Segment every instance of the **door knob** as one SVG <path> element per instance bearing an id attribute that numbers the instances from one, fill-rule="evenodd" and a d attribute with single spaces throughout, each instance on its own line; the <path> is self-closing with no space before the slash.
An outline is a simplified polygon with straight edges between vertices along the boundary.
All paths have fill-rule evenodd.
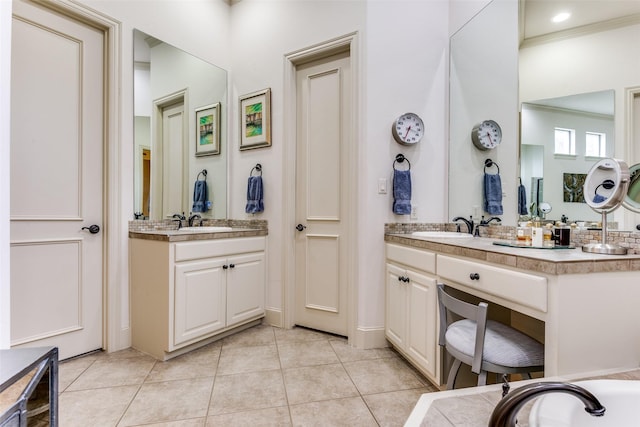
<path id="1" fill-rule="evenodd" d="M 87 230 L 92 234 L 96 234 L 100 231 L 100 227 L 97 225 L 95 224 L 88 227 L 82 227 L 82 230 Z"/>
<path id="2" fill-rule="evenodd" d="M 299 224 L 296 226 L 296 230 L 298 231 L 302 231 L 307 228 L 305 227 L 307 226 L 301 225 L 303 224 Z"/>

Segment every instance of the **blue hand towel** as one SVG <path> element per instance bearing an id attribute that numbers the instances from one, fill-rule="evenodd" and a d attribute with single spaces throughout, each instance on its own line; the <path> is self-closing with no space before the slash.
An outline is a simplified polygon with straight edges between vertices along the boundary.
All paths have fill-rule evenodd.
<path id="1" fill-rule="evenodd" d="M 501 179 L 499 174 L 488 174 L 484 173 L 484 189 L 485 203 L 484 210 L 491 215 L 503 215 L 502 197 Z"/>
<path id="2" fill-rule="evenodd" d="M 527 209 L 526 194 L 526 189 L 525 189 L 524 185 L 520 184 L 518 188 L 518 211 L 519 215 L 527 215 L 528 213 Z"/>
<path id="3" fill-rule="evenodd" d="M 261 176 L 251 176 L 248 178 L 247 197 L 247 203 L 245 209 L 245 213 L 256 213 L 264 211 L 263 198 L 263 185 Z"/>
<path id="4" fill-rule="evenodd" d="M 593 199 L 593 203 L 601 203 L 608 199 L 605 197 L 596 193 Z"/>
<path id="5" fill-rule="evenodd" d="M 205 212 L 207 209 L 207 185 L 205 180 L 196 180 L 194 186 L 193 201 L 192 212 Z"/>
<path id="6" fill-rule="evenodd" d="M 398 170 L 394 169 L 393 184 L 393 195 L 394 199 L 393 206 L 393 213 L 401 215 L 411 213 L 411 178 L 409 170 Z"/>

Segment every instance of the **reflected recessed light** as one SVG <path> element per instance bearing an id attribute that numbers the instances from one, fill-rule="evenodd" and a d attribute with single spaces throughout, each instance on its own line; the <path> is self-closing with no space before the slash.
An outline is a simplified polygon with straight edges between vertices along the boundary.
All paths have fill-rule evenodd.
<path id="1" fill-rule="evenodd" d="M 571 15 L 571 14 L 567 12 L 563 12 L 556 15 L 552 18 L 552 22 L 557 23 L 562 22 L 568 19 Z"/>

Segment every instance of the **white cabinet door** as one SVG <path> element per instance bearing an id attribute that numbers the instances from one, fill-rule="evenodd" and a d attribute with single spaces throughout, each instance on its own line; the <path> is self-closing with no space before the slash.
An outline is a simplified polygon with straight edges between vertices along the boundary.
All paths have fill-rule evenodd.
<path id="1" fill-rule="evenodd" d="M 435 278 L 429 277 L 408 269 L 406 274 L 409 278 L 408 289 L 408 327 L 406 343 L 406 350 L 433 378 L 437 378 L 438 354 L 437 333 L 438 329 L 437 318 L 437 286 Z"/>
<path id="2" fill-rule="evenodd" d="M 173 347 L 191 340 L 197 339 L 221 329 L 225 328 L 226 312 L 226 270 L 222 267 L 226 264 L 227 258 L 211 258 L 206 260 L 179 263 L 175 265 L 174 322 L 174 332 Z"/>
<path id="3" fill-rule="evenodd" d="M 234 256 L 228 258 L 227 281 L 227 316 L 226 320 L 227 326 L 232 326 L 247 319 L 260 315 L 264 313 L 265 297 L 265 256 L 264 252 L 243 255 Z"/>
<path id="4" fill-rule="evenodd" d="M 387 282 L 386 303 L 386 313 L 385 332 L 387 339 L 399 348 L 404 349 L 405 345 L 407 326 L 407 283 L 403 280 L 406 276 L 406 271 L 391 264 L 387 264 L 387 273 L 386 278 Z"/>

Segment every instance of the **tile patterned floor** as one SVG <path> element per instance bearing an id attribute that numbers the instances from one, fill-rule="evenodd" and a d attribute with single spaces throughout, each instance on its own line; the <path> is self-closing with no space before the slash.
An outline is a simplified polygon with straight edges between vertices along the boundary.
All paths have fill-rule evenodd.
<path id="1" fill-rule="evenodd" d="M 437 389 L 391 349 L 358 350 L 350 347 L 343 338 L 302 328 L 287 330 L 260 325 L 169 361 L 161 362 L 132 349 L 109 354 L 100 353 L 62 362 L 60 366 L 60 427 L 113 427 L 138 426 L 171 427 L 258 426 L 402 426 L 421 394 Z"/>

